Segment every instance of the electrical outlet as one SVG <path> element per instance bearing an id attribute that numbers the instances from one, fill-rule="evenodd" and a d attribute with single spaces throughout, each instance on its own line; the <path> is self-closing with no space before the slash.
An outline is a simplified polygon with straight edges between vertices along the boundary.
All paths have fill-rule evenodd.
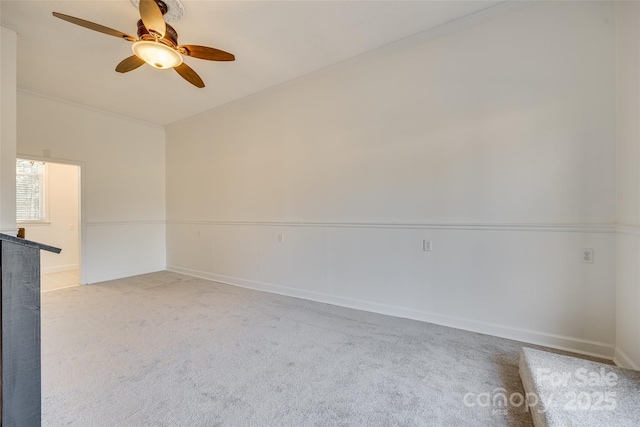
<path id="1" fill-rule="evenodd" d="M 201 238 L 202 236 L 202 231 L 199 230 L 198 233 L 198 237 Z"/>
<path id="2" fill-rule="evenodd" d="M 431 240 L 429 240 L 425 239 L 424 241 L 423 239 L 423 251 L 430 252 L 432 251 L 432 244 Z"/>
<path id="3" fill-rule="evenodd" d="M 583 248 L 581 251 L 581 259 L 583 263 L 593 263 L 593 249 L 591 248 Z"/>
<path id="4" fill-rule="evenodd" d="M 278 243 L 284 243 L 284 234 L 279 234 L 278 237 Z"/>

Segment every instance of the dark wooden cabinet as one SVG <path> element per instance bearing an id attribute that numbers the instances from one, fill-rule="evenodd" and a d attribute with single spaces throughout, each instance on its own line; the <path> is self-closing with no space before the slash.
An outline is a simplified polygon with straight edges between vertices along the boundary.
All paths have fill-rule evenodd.
<path id="1" fill-rule="evenodd" d="M 36 427 L 41 425 L 41 362 L 40 339 L 40 251 L 44 250 L 59 253 L 60 249 L 7 235 L 0 234 L 0 262 L 1 308 L 0 312 L 1 326 L 1 359 L 0 363 L 1 377 L 1 418 L 0 422 L 3 427 Z"/>

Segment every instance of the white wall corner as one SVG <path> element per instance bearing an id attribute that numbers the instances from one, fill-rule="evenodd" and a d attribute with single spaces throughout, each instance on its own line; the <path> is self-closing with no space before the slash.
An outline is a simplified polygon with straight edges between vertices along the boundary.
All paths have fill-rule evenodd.
<path id="1" fill-rule="evenodd" d="M 623 350 L 616 346 L 615 350 L 615 354 L 613 360 L 617 366 L 629 369 L 640 370 L 640 364 L 633 361 Z"/>
<path id="2" fill-rule="evenodd" d="M 640 6 L 639 2 L 617 1 L 615 18 L 616 28 L 616 215 L 617 227 L 615 251 L 616 310 L 616 350 L 614 362 L 620 366 L 633 369 L 640 369 L 640 120 L 640 39 Z"/>
<path id="3" fill-rule="evenodd" d="M 15 212 L 15 164 L 17 137 L 17 102 L 16 98 L 17 78 L 17 34 L 13 31 L 4 27 L 0 27 L 0 135 L 0 230 L 9 234 L 14 234 L 16 229 Z"/>

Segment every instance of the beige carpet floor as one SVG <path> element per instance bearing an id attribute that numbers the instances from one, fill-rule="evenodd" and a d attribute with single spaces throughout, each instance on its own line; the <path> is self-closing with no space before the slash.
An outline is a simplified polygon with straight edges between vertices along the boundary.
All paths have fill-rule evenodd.
<path id="1" fill-rule="evenodd" d="M 93 285 L 75 287 L 42 294 L 43 425 L 48 426 L 416 426 L 503 426 L 530 427 L 532 420 L 524 405 L 501 406 L 495 394 L 511 395 L 524 392 L 518 374 L 518 357 L 522 343 L 405 319 L 391 317 L 240 288 L 168 272 L 161 272 Z"/>

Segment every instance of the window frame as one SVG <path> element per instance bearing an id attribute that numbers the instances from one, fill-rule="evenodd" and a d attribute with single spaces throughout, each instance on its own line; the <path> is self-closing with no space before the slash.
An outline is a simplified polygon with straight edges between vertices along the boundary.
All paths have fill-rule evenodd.
<path id="1" fill-rule="evenodd" d="M 49 166 L 47 162 L 40 160 L 16 157 L 16 161 L 20 160 L 25 161 L 42 163 L 44 167 L 43 174 L 25 173 L 21 173 L 17 171 L 17 164 L 16 167 L 16 179 L 18 175 L 38 175 L 40 178 L 40 188 L 41 192 L 40 201 L 40 219 L 17 219 L 17 208 L 16 211 L 16 223 L 19 224 L 44 225 L 50 224 L 49 211 L 49 181 L 48 177 L 49 173 Z"/>

